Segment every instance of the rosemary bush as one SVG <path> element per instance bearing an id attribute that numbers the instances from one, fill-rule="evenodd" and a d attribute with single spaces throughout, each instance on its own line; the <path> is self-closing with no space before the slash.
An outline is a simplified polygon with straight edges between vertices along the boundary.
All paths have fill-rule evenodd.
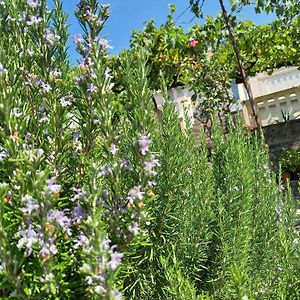
<path id="1" fill-rule="evenodd" d="M 153 106 L 147 53 L 146 49 L 133 49 L 120 55 L 118 69 L 110 69 L 109 44 L 100 35 L 109 14 L 109 7 L 94 0 L 80 0 L 76 14 L 83 31 L 73 38 L 82 59 L 78 67 L 72 69 L 67 52 L 67 17 L 62 9 L 61 1 L 55 0 L 53 10 L 48 12 L 45 0 L 0 1 L 0 238 L 0 296 L 5 299 L 213 299 L 296 299 L 299 294 L 299 241 L 294 227 L 295 205 L 290 189 L 283 190 L 268 166 L 268 154 L 261 136 L 251 136 L 240 123 L 229 122 L 229 132 L 225 136 L 221 127 L 214 121 L 212 150 L 208 151 L 205 137 L 200 132 L 200 143 L 195 143 L 191 128 L 181 132 L 175 107 L 169 102 L 164 79 L 160 78 L 165 101 L 162 117 L 157 117 Z M 116 78 L 121 78 L 124 89 L 117 94 L 113 89 Z"/>

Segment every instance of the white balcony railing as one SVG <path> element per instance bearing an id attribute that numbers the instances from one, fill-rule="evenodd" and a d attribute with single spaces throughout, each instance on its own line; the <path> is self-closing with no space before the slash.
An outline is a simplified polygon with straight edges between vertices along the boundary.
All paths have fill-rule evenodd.
<path id="1" fill-rule="evenodd" d="M 262 126 L 267 126 L 273 124 L 284 122 L 295 119 L 300 119 L 300 87 L 295 87 L 284 90 L 259 97 L 255 98 L 255 100 L 258 109 L 258 113 Z M 250 100 L 242 101 L 243 113 L 245 121 L 248 126 L 254 126 L 254 121 L 251 112 Z"/>

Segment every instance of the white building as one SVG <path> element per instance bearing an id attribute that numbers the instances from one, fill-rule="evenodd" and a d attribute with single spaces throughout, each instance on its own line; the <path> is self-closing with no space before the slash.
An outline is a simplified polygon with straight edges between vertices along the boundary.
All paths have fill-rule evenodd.
<path id="1" fill-rule="evenodd" d="M 261 121 L 262 126 L 265 126 L 280 122 L 284 122 L 293 119 L 300 119 L 300 71 L 294 67 L 290 67 L 277 70 L 270 75 L 263 73 L 258 74 L 254 77 L 250 77 L 249 81 L 258 110 L 259 117 Z M 184 115 L 186 111 L 192 125 L 194 124 L 194 104 L 191 98 L 194 93 L 187 88 L 181 87 L 172 88 L 169 92 L 170 100 L 174 102 L 178 113 L 180 122 L 182 127 L 186 127 Z M 254 120 L 252 116 L 250 102 L 242 83 L 237 85 L 233 85 L 232 90 L 234 96 L 238 98 L 238 104 L 232 107 L 232 111 L 242 110 L 243 115 L 246 125 L 254 127 Z M 159 110 L 162 110 L 164 100 L 161 92 L 158 91 L 154 96 Z"/>

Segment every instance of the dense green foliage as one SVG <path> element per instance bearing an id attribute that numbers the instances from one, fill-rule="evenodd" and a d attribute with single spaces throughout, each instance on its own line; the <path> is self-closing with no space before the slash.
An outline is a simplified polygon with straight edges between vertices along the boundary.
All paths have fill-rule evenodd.
<path id="1" fill-rule="evenodd" d="M 196 29 L 191 37 L 177 38 L 177 33 L 183 34 L 180 28 L 175 28 L 170 15 L 166 26 L 159 32 L 149 25 L 148 47 L 162 43 L 171 31 L 184 51 L 177 54 L 173 42 L 160 49 L 161 55 L 174 55 L 178 61 L 157 68 L 154 54 L 135 42 L 132 50 L 125 52 L 114 60 L 110 60 L 107 53 L 110 45 L 99 35 L 109 15 L 108 5 L 100 5 L 94 0 L 80 0 L 76 14 L 84 32 L 73 37 L 83 61 L 73 70 L 67 58 L 67 37 L 66 18 L 59 0 L 55 0 L 55 8 L 49 12 L 44 1 L 29 1 L 10 0 L 0 2 L 0 262 L 0 296 L 4 299 L 170 299 L 175 300 L 244 299 L 297 299 L 300 292 L 299 237 L 294 228 L 295 204 L 289 187 L 283 188 L 269 168 L 268 154 L 262 136 L 248 133 L 238 118 L 234 122 L 227 113 L 227 135 L 212 115 L 212 147 L 208 149 L 206 137 L 200 132 L 200 141 L 196 143 L 190 127 L 182 133 L 174 106 L 168 99 L 169 80 L 187 50 L 188 71 L 196 67 L 189 58 L 204 60 L 197 66 L 193 86 L 207 96 L 207 106 L 214 97 L 209 91 L 209 84 L 216 85 L 218 81 L 213 73 L 217 65 L 218 54 L 210 59 L 206 57 L 206 47 L 191 42 L 200 40 Z M 155 83 L 163 91 L 165 102 L 162 115 L 158 118 L 155 112 L 152 99 Z M 207 84 L 200 87 L 201 69 L 207 63 L 210 74 L 206 76 Z M 230 80 L 226 76 L 224 84 L 216 92 L 219 98 Z M 152 76 L 156 67 L 160 74 L 154 84 Z M 225 66 L 218 75 L 227 73 Z M 145 38 L 137 33 L 136 39 Z"/>

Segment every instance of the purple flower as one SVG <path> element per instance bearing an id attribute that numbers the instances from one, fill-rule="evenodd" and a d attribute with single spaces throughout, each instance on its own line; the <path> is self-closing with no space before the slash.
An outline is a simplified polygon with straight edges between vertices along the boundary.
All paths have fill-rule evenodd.
<path id="1" fill-rule="evenodd" d="M 112 298 L 113 297 L 112 299 L 117 300 L 122 300 L 124 299 L 122 293 L 117 290 L 113 290 L 111 293 Z"/>
<path id="2" fill-rule="evenodd" d="M 116 246 L 113 246 L 110 251 L 111 259 L 108 263 L 108 267 L 113 271 L 117 269 L 120 266 L 122 258 L 123 258 L 124 254 L 122 253 L 117 252 L 113 252 L 113 251 Z"/>
<path id="3" fill-rule="evenodd" d="M 132 223 L 128 228 L 129 231 L 135 235 L 137 235 L 139 233 L 140 229 L 137 222 L 132 222 Z"/>
<path id="4" fill-rule="evenodd" d="M 49 85 L 51 84 L 46 83 L 42 83 L 41 86 L 44 92 L 48 92 L 53 88 Z"/>
<path id="5" fill-rule="evenodd" d="M 78 223 L 76 224 L 81 224 L 83 219 L 87 217 L 87 213 L 86 212 L 80 204 L 79 204 L 74 208 L 73 213 L 74 217 L 73 217 L 72 221 Z"/>
<path id="6" fill-rule="evenodd" d="M 79 44 L 84 42 L 83 38 L 81 34 L 82 33 L 77 33 L 73 38 L 73 42 L 78 45 Z"/>
<path id="7" fill-rule="evenodd" d="M 102 166 L 100 170 L 101 170 L 98 174 L 98 176 L 105 176 L 111 174 L 112 174 L 112 170 L 111 167 L 107 166 Z"/>
<path id="8" fill-rule="evenodd" d="M 110 74 L 111 70 L 110 68 L 106 68 L 105 72 L 104 76 L 105 74 L 105 78 L 110 79 L 114 77 Z"/>
<path id="9" fill-rule="evenodd" d="M 96 285 L 94 289 L 95 293 L 97 294 L 101 294 L 107 291 L 106 290 L 103 286 L 99 285 Z"/>
<path id="10" fill-rule="evenodd" d="M 33 9 L 37 7 L 38 5 L 39 7 L 39 1 L 37 0 L 27 0 L 27 5 L 28 7 Z"/>
<path id="11" fill-rule="evenodd" d="M 97 92 L 98 90 L 97 86 L 92 83 L 89 83 L 87 86 L 87 91 L 91 93 Z"/>
<path id="12" fill-rule="evenodd" d="M 96 40 L 95 40 L 103 50 L 112 49 L 113 47 L 109 45 L 109 43 L 106 39 L 100 38 L 96 38 Z"/>
<path id="13" fill-rule="evenodd" d="M 134 204 L 134 203 L 136 200 L 139 201 L 143 200 L 144 196 L 145 193 L 141 191 L 141 186 L 137 186 L 133 188 L 128 192 L 127 201 L 128 199 L 130 204 Z"/>
<path id="14" fill-rule="evenodd" d="M 40 77 L 36 76 L 34 80 L 34 83 L 38 86 L 42 84 L 43 83 Z"/>
<path id="15" fill-rule="evenodd" d="M 159 160 L 157 159 L 153 156 L 152 156 L 150 161 L 145 161 L 144 164 L 144 169 L 146 173 L 146 174 L 154 176 L 158 173 L 152 169 L 155 168 L 155 167 L 160 165 Z"/>
<path id="16" fill-rule="evenodd" d="M 26 229 L 20 230 L 17 234 L 21 237 L 18 242 L 17 246 L 20 250 L 24 245 L 26 246 L 27 256 L 30 256 L 32 252 L 33 249 L 32 248 L 33 245 L 39 243 L 40 241 L 39 235 L 37 233 L 33 228 L 33 226 L 34 225 L 30 224 L 28 229 Z"/>
<path id="17" fill-rule="evenodd" d="M 42 18 L 34 16 L 31 16 L 30 20 L 28 22 L 27 20 L 27 25 L 31 26 L 32 25 L 39 24 L 42 20 Z"/>
<path id="18" fill-rule="evenodd" d="M 39 208 L 39 207 L 38 203 L 34 200 L 32 196 L 26 194 L 22 199 L 22 201 L 26 206 L 20 209 L 24 214 L 32 215 L 31 214 L 32 212 L 38 210 Z"/>
<path id="19" fill-rule="evenodd" d="M 84 246 L 88 247 L 89 245 L 89 240 L 85 235 L 81 234 L 79 236 L 78 234 L 76 241 L 75 239 L 75 243 L 73 247 L 74 249 L 78 249 L 80 247 Z"/>
<path id="20" fill-rule="evenodd" d="M 114 155 L 117 153 L 118 149 L 115 144 L 112 143 L 110 146 L 110 152 L 113 156 Z"/>
<path id="21" fill-rule="evenodd" d="M 47 185 L 47 188 L 52 194 L 57 195 L 58 195 L 61 189 L 61 185 L 59 185 L 55 183 L 56 181 L 56 177 L 52 177 L 52 178 L 46 181 Z"/>
<path id="22" fill-rule="evenodd" d="M 66 97 L 62 97 L 60 100 L 60 102 L 63 107 L 70 106 L 72 104 L 71 101 L 67 100 Z"/>
<path id="23" fill-rule="evenodd" d="M 121 164 L 121 168 L 125 169 L 126 170 L 132 170 L 132 169 L 128 160 L 126 159 L 122 159 Z"/>
<path id="24" fill-rule="evenodd" d="M 44 152 L 44 150 L 40 148 L 40 149 L 37 150 L 37 159 L 39 159 L 43 156 Z"/>
<path id="25" fill-rule="evenodd" d="M 54 70 L 49 70 L 50 72 L 51 77 L 56 78 L 57 78 L 61 77 L 62 73 L 63 72 L 61 72 L 56 69 L 52 69 Z M 59 38 L 57 35 L 57 40 Z"/>
<path id="26" fill-rule="evenodd" d="M 75 201 L 79 200 L 83 200 L 87 195 L 87 192 L 79 188 L 77 188 L 74 187 L 70 189 L 75 192 L 75 194 L 72 198 L 71 200 L 75 202 Z"/>
<path id="27" fill-rule="evenodd" d="M 42 246 L 42 249 L 41 249 L 39 254 L 41 258 L 46 259 L 47 259 L 53 255 L 57 254 L 57 249 L 54 243 L 54 239 L 53 238 L 49 238 L 47 241 L 46 240 Z"/>
<path id="28" fill-rule="evenodd" d="M 156 181 L 148 181 L 147 185 L 151 188 L 152 188 L 157 185 Z"/>
<path id="29" fill-rule="evenodd" d="M 83 76 L 79 76 L 75 77 L 75 82 L 77 85 L 81 83 L 85 80 L 85 77 Z"/>
<path id="30" fill-rule="evenodd" d="M 139 150 L 143 156 L 146 155 L 147 152 L 149 152 L 149 146 L 151 143 L 151 142 L 147 136 L 148 135 L 142 134 L 138 140 Z"/>
<path id="31" fill-rule="evenodd" d="M 72 132 L 72 137 L 74 141 L 76 141 L 80 138 L 80 134 L 77 132 Z"/>
<path id="32" fill-rule="evenodd" d="M 68 235 L 72 235 L 70 228 L 71 224 L 71 219 L 65 215 L 65 211 L 53 210 L 51 213 L 48 217 L 49 222 L 50 221 L 53 221 L 59 225 L 64 231 L 68 233 Z"/>
<path id="33" fill-rule="evenodd" d="M 46 29 L 44 36 L 44 37 L 49 44 L 52 45 L 53 45 L 56 40 L 60 38 L 59 37 L 51 32 L 49 29 Z"/>
<path id="34" fill-rule="evenodd" d="M 110 248 L 109 243 L 110 245 L 111 240 L 107 238 L 105 238 L 102 240 L 101 247 L 102 252 L 108 251 Z"/>
<path id="35" fill-rule="evenodd" d="M 7 69 L 5 68 L 4 67 L 0 62 L 0 74 L 3 74 L 7 72 Z"/>
<path id="36" fill-rule="evenodd" d="M 18 21 L 21 22 L 25 22 L 26 20 L 26 14 L 27 13 L 23 12 L 19 15 L 19 17 Z"/>

